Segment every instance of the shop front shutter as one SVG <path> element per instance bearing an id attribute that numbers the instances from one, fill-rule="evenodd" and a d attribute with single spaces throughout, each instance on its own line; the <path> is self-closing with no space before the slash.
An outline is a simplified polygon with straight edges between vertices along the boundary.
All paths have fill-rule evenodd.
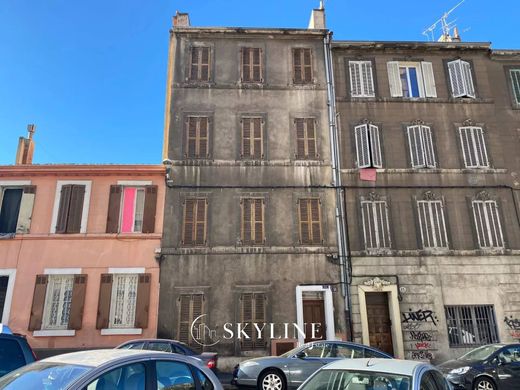
<path id="1" fill-rule="evenodd" d="M 135 324 L 135 328 L 148 328 L 150 301 L 151 273 L 145 273 L 143 274 L 139 274 L 138 278 L 138 282 L 136 303 Z"/>
<path id="2" fill-rule="evenodd" d="M 101 274 L 101 275 L 98 304 L 97 318 L 96 325 L 96 329 L 106 329 L 109 325 L 112 292 L 113 274 Z"/>
<path id="3" fill-rule="evenodd" d="M 34 291 L 31 311 L 30 315 L 30 319 L 28 329 L 29 331 L 40 330 L 41 328 L 43 316 L 48 279 L 48 275 L 36 275 L 36 279 Z"/>
<path id="4" fill-rule="evenodd" d="M 68 329 L 78 330 L 82 328 L 82 322 L 84 310 L 84 304 L 86 292 L 87 282 L 88 275 L 84 274 L 80 274 L 78 275 L 74 275 L 74 280 L 70 310 Z"/>

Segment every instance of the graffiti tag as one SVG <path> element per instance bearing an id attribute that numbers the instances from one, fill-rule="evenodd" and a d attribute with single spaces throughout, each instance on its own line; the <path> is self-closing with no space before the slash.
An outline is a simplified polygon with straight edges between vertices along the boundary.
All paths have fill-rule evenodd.
<path id="1" fill-rule="evenodd" d="M 427 342 L 416 342 L 415 345 L 416 349 L 420 350 L 424 350 L 431 349 L 431 343 Z"/>
<path id="2" fill-rule="evenodd" d="M 409 312 L 403 312 L 402 314 L 403 318 L 402 323 L 419 322 L 424 322 L 422 323 L 431 322 L 435 326 L 437 326 L 437 318 L 432 310 L 424 310 L 420 309 L 413 312 L 410 307 Z"/>
<path id="3" fill-rule="evenodd" d="M 422 331 L 412 331 L 411 330 L 410 335 L 411 340 L 418 341 L 422 341 L 420 342 L 427 341 L 431 341 L 433 340 L 433 336 L 431 333 Z"/>
<path id="4" fill-rule="evenodd" d="M 424 350 L 421 350 L 417 351 L 411 351 L 410 356 L 411 359 L 414 360 L 431 360 L 434 358 L 433 354 L 429 351 Z"/>
<path id="5" fill-rule="evenodd" d="M 511 330 L 510 333 L 512 338 L 515 339 L 520 339 L 520 330 Z"/>
<path id="6" fill-rule="evenodd" d="M 520 319 L 516 318 L 513 318 L 511 315 L 509 318 L 507 317 L 504 318 L 504 321 L 508 327 L 512 330 L 520 330 Z"/>

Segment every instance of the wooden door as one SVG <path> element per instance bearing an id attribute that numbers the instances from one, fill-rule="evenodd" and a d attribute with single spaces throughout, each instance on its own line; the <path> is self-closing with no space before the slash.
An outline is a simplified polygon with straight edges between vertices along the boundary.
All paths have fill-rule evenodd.
<path id="1" fill-rule="evenodd" d="M 303 302 L 303 314 L 305 326 L 305 342 L 308 342 L 318 340 L 324 340 L 326 337 L 326 332 L 324 306 L 324 301 L 320 299 L 316 300 L 308 300 L 304 299 Z M 312 338 L 312 323 L 319 324 L 321 325 L 315 325 L 315 338 Z"/>
<path id="2" fill-rule="evenodd" d="M 394 354 L 391 327 L 391 323 L 389 310 L 387 293 L 367 293 L 365 294 L 368 323 L 370 346 L 377 348 L 380 350 L 392 355 Z"/>

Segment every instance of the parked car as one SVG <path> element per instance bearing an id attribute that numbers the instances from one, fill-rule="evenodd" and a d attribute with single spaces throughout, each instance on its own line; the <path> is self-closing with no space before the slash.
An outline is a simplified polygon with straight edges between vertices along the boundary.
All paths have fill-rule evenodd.
<path id="1" fill-rule="evenodd" d="M 119 349 L 130 349 L 151 350 L 174 353 L 199 358 L 209 368 L 215 371 L 217 370 L 218 354 L 213 352 L 204 352 L 199 354 L 184 343 L 175 340 L 165 339 L 136 339 L 124 343 L 116 347 Z"/>
<path id="2" fill-rule="evenodd" d="M 244 361 L 234 368 L 232 384 L 240 386 L 256 386 L 262 390 L 284 390 L 290 387 L 298 387 L 312 374 L 324 365 L 339 359 L 346 359 L 370 357 L 385 358 L 392 359 L 390 355 L 371 347 L 350 342 L 334 341 L 315 341 L 296 348 L 280 356 L 261 357 Z"/>
<path id="3" fill-rule="evenodd" d="M 201 364 L 199 360 L 184 356 L 170 353 L 121 349 L 101 350 L 84 351 L 54 356 L 31 364 L 18 369 L 0 378 L 0 389 L 12 390 L 25 389 L 66 390 L 155 390 L 178 389 L 223 390 L 218 380 L 211 370 Z"/>
<path id="4" fill-rule="evenodd" d="M 448 361 L 437 366 L 443 373 L 455 389 L 474 390 L 499 390 L 520 389 L 520 344 L 490 344 L 474 349 L 457 359 Z"/>
<path id="5" fill-rule="evenodd" d="M 301 386 L 298 390 L 449 390 L 450 386 L 439 370 L 429 364 L 418 361 L 391 359 L 370 359 L 355 359 L 341 360 L 330 364 L 320 369 Z"/>
<path id="6" fill-rule="evenodd" d="M 15 334 L 5 325 L 0 324 L 0 377 L 10 372 L 35 361 L 36 357 L 32 349 L 23 335 Z"/>

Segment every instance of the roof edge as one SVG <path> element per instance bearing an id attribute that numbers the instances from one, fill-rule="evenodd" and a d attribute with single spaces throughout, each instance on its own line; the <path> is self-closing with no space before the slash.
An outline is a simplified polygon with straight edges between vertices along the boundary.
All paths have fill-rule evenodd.
<path id="1" fill-rule="evenodd" d="M 94 176 L 99 175 L 163 175 L 165 171 L 165 167 L 160 164 L 155 165 L 123 164 L 102 164 L 98 165 L 88 164 L 48 164 L 36 165 L 32 164 L 30 165 L 0 165 L 0 177 L 12 177 L 17 175 L 30 176 L 54 175 L 58 174 L 65 175 L 90 175 Z"/>
<path id="2" fill-rule="evenodd" d="M 491 50 L 491 42 L 435 42 L 413 41 L 348 41 L 336 40 L 332 42 L 332 48 L 371 48 L 375 49 L 396 48 L 427 48 L 444 49 L 448 50 L 457 49 L 484 50 Z"/>
<path id="3" fill-rule="evenodd" d="M 276 34 L 279 35 L 301 35 L 322 36 L 328 32 L 328 29 L 315 29 L 293 28 L 270 28 L 248 27 L 173 27 L 169 32 L 174 33 L 188 34 L 195 33 L 210 33 L 233 34 L 247 34 L 270 35 Z"/>

